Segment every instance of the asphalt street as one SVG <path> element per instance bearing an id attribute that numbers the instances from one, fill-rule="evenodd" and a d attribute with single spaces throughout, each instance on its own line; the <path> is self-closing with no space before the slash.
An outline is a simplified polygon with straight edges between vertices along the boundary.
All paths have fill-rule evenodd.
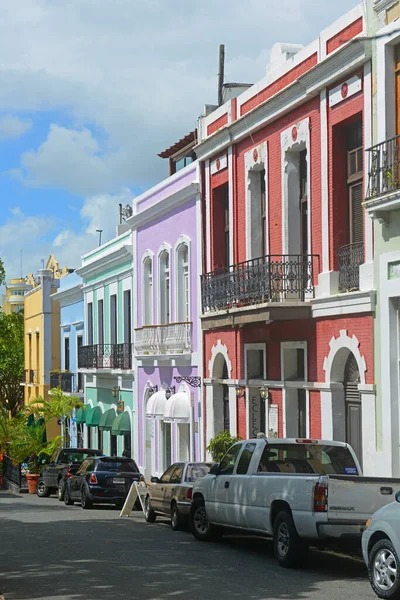
<path id="1" fill-rule="evenodd" d="M 173 532 L 166 521 L 159 520 L 154 524 L 147 524 L 141 514 L 135 512 L 133 517 L 119 519 L 119 511 L 113 507 L 98 507 L 84 511 L 78 506 L 66 507 L 55 498 L 40 499 L 35 496 L 21 495 L 0 491 L 0 592 L 6 600 L 37 600 L 153 600 L 177 598 L 200 600 L 228 599 L 265 600 L 315 600 L 376 599 L 369 585 L 363 563 L 358 560 L 316 551 L 311 552 L 306 567 L 301 570 L 285 570 L 279 567 L 272 556 L 272 546 L 269 540 L 228 536 L 219 543 L 197 543 L 189 532 Z"/>

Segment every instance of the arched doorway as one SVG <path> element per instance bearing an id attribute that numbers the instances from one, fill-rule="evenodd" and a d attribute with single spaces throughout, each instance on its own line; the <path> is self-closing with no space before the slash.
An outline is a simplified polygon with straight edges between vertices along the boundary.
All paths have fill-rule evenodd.
<path id="1" fill-rule="evenodd" d="M 230 420 L 229 397 L 229 388 L 226 384 L 222 384 L 223 409 L 223 420 L 224 430 L 230 431 Z M 226 363 L 224 360 L 224 365 L 223 369 L 222 378 L 224 380 L 228 379 L 228 372 Z"/>
<path id="2" fill-rule="evenodd" d="M 350 444 L 354 450 L 362 466 L 362 412 L 361 395 L 358 388 L 360 381 L 360 376 L 358 364 L 354 355 L 350 353 L 347 359 L 344 371 L 344 380 L 345 412 L 345 426 L 346 442 Z"/>

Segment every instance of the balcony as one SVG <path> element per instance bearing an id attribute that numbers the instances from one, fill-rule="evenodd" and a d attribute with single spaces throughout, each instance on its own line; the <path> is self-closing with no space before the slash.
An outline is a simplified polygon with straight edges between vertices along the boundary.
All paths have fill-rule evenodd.
<path id="1" fill-rule="evenodd" d="M 381 222 L 387 222 L 388 218 L 387 213 L 400 208 L 400 136 L 396 136 L 372 147 L 367 150 L 369 154 L 369 175 L 368 188 L 364 204 L 367 211 Z"/>
<path id="2" fill-rule="evenodd" d="M 76 374 L 69 372 L 50 372 L 50 388 L 58 387 L 65 393 L 79 393 L 83 392 L 83 379 L 81 374 L 76 375 Z"/>
<path id="3" fill-rule="evenodd" d="M 337 250 L 337 254 L 339 267 L 339 292 L 346 292 L 359 290 L 360 286 L 360 274 L 359 276 L 360 267 L 364 262 L 364 246 L 363 242 L 358 242 L 341 247 Z"/>
<path id="4" fill-rule="evenodd" d="M 190 354 L 192 350 L 192 322 L 185 322 L 183 323 L 173 323 L 164 325 L 146 326 L 135 330 L 135 341 L 134 346 L 136 355 L 141 356 L 166 356 Z"/>
<path id="5" fill-rule="evenodd" d="M 122 343 L 120 344 L 99 344 L 87 346 L 82 346 L 78 348 L 78 368 L 91 370 L 98 369 L 111 369 L 130 370 L 132 367 L 132 345 L 129 343 Z"/>
<path id="6" fill-rule="evenodd" d="M 34 385 L 38 385 L 39 383 L 39 375 L 37 370 L 28 369 L 24 371 L 23 379 L 20 384 L 24 386 L 27 385 L 29 386 Z"/>
<path id="7" fill-rule="evenodd" d="M 288 319 L 306 318 L 311 309 L 306 301 L 312 299 L 315 293 L 314 279 L 319 272 L 319 255 L 269 255 L 237 264 L 226 268 L 221 268 L 201 276 L 202 308 L 202 328 L 206 329 L 212 326 L 241 325 L 252 322 Z M 215 318 L 215 313 L 219 313 L 219 319 Z"/>

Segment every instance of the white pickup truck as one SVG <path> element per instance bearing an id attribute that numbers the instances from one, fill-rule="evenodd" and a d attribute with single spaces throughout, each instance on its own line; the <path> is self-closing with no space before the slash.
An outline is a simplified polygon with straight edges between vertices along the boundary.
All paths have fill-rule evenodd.
<path id="1" fill-rule="evenodd" d="M 220 463 L 212 466 L 208 476 L 195 482 L 190 517 L 190 524 L 193 535 L 199 540 L 208 541 L 220 536 L 225 527 L 273 537 L 274 554 L 283 567 L 298 567 L 306 555 L 309 544 L 329 546 L 328 542 L 334 538 L 347 541 L 355 537 L 361 537 L 366 522 L 377 509 L 393 501 L 396 491 L 400 490 L 400 479 L 363 477 L 359 463 L 351 447 L 347 443 L 320 440 L 298 439 L 252 439 L 237 443 L 230 448 Z"/>

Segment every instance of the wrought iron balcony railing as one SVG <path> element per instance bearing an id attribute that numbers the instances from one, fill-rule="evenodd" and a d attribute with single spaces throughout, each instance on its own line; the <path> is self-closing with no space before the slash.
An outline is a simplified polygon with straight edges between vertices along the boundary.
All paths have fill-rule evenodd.
<path id="1" fill-rule="evenodd" d="M 192 322 L 184 322 L 182 323 L 174 323 L 163 325 L 145 326 L 135 330 L 135 339 L 134 346 L 136 355 L 173 355 L 190 353 L 192 349 Z"/>
<path id="2" fill-rule="evenodd" d="M 39 377 L 38 372 L 37 370 L 27 369 L 28 370 L 24 370 L 24 376 L 23 381 L 22 383 L 31 385 L 40 383 L 39 382 Z"/>
<path id="3" fill-rule="evenodd" d="M 400 189 L 400 135 L 397 136 L 372 147 L 367 150 L 369 154 L 369 180 L 366 201 L 374 198 Z"/>
<path id="4" fill-rule="evenodd" d="M 315 290 L 314 277 L 319 271 L 319 255 L 268 255 L 263 257 L 232 265 L 226 268 L 221 268 L 201 276 L 202 308 L 203 313 L 250 305 L 255 305 L 268 302 L 304 301 L 307 295 L 314 297 Z"/>
<path id="5" fill-rule="evenodd" d="M 128 370 L 132 368 L 132 344 L 128 343 L 123 343 L 119 344 L 99 344 L 87 346 L 82 346 L 78 348 L 78 368 L 87 369 L 117 369 Z"/>
<path id="6" fill-rule="evenodd" d="M 359 290 L 359 266 L 364 263 L 364 246 L 363 242 L 359 242 L 351 244 L 342 247 L 337 250 L 337 254 L 339 267 L 339 291 L 343 292 Z"/>
<path id="7" fill-rule="evenodd" d="M 68 372 L 60 373 L 62 372 L 50 372 L 50 388 L 60 387 L 63 392 L 68 393 L 76 392 L 75 385 L 74 386 L 75 378 L 75 374 Z"/>

